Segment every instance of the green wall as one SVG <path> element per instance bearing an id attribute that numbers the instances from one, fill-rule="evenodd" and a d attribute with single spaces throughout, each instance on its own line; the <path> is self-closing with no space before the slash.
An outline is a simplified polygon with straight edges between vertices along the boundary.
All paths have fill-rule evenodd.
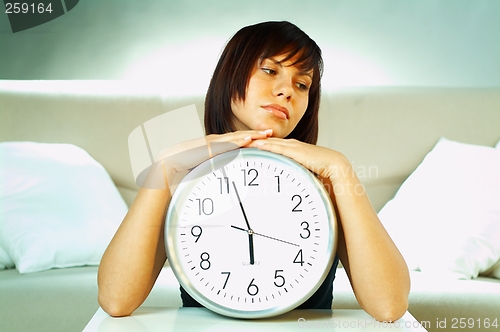
<path id="1" fill-rule="evenodd" d="M 204 93 L 218 56 L 225 42 L 242 26 L 266 20 L 288 20 L 295 23 L 309 34 L 323 49 L 325 60 L 324 88 L 331 89 L 341 86 L 500 86 L 500 0 L 357 0 L 289 1 L 267 0 L 240 1 L 226 0 L 215 1 L 115 0 L 81 0 L 71 11 L 48 23 L 20 32 L 12 33 L 6 13 L 0 13 L 0 79 L 62 79 L 123 79 L 142 80 L 161 85 L 172 94 Z"/>

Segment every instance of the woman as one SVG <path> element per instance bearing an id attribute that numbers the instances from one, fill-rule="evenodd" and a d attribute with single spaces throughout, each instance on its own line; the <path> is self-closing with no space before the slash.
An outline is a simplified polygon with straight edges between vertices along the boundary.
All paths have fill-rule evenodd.
<path id="1" fill-rule="evenodd" d="M 380 222 L 364 191 L 360 191 L 361 184 L 347 159 L 339 152 L 315 145 L 318 134 L 318 116 L 322 67 L 321 51 L 314 41 L 290 22 L 266 22 L 240 29 L 228 43 L 220 58 L 209 87 L 205 103 L 205 127 L 207 136 L 200 140 L 186 142 L 163 152 L 156 160 L 162 160 L 158 171 L 168 182 L 164 189 L 141 188 L 133 204 L 103 256 L 98 274 L 99 302 L 102 308 L 112 316 L 130 315 L 148 296 L 167 258 L 163 241 L 165 213 L 173 191 L 173 180 L 208 157 L 236 147 L 254 147 L 284 155 L 297 161 L 313 172 L 323 181 L 337 210 L 339 222 L 339 237 L 337 254 L 347 273 L 357 299 L 362 308 L 378 321 L 393 321 L 401 317 L 407 309 L 410 284 L 408 270 L 402 257 Z M 331 292 L 336 262 L 326 281 L 301 308 L 330 308 L 332 299 Z M 197 153 L 195 158 L 175 158 L 180 152 L 192 149 L 204 144 L 210 151 L 203 156 Z M 184 306 L 198 305 L 181 289 Z"/>

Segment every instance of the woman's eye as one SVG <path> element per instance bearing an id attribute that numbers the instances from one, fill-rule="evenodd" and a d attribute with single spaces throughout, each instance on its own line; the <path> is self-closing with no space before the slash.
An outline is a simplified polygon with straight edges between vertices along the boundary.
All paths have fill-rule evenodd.
<path id="1" fill-rule="evenodd" d="M 297 82 L 296 85 L 300 90 L 304 90 L 305 91 L 309 90 L 309 89 L 308 85 L 307 85 L 303 83 Z"/>
<path id="2" fill-rule="evenodd" d="M 276 71 L 270 68 L 262 67 L 264 68 L 261 68 L 262 71 L 270 75 L 275 75 L 276 73 Z"/>

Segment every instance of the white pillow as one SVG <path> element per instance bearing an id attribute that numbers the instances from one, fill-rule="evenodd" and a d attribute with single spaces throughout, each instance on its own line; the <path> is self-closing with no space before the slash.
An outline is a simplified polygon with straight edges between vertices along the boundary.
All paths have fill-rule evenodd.
<path id="1" fill-rule="evenodd" d="M 14 267 L 14 264 L 11 259 L 7 252 L 0 246 L 0 270 Z"/>
<path id="2" fill-rule="evenodd" d="M 500 279 L 500 258 L 499 261 L 495 264 L 494 264 L 492 268 L 482 274 L 485 276 L 494 277 Z M 496 149 L 500 149 L 500 139 L 495 146 Z"/>
<path id="3" fill-rule="evenodd" d="M 489 277 L 496 278 L 500 279 L 500 260 L 498 260 L 490 269 L 480 274 L 483 276 Z"/>
<path id="4" fill-rule="evenodd" d="M 127 211 L 127 207 L 106 170 L 86 152 L 80 148 L 69 144 L 55 144 L 24 142 L 0 142 L 0 245 L 8 254 L 20 273 L 34 272 L 55 268 L 98 264 L 105 249 Z"/>
<path id="5" fill-rule="evenodd" d="M 500 258 L 500 243 L 499 239 L 500 229 L 500 150 L 489 147 L 459 143 L 442 138 L 418 167 L 401 186 L 393 200 L 389 201 L 379 213 L 379 217 L 405 258 L 410 268 L 432 273 L 441 276 L 450 276 L 460 279 L 470 279 L 491 268 Z"/>

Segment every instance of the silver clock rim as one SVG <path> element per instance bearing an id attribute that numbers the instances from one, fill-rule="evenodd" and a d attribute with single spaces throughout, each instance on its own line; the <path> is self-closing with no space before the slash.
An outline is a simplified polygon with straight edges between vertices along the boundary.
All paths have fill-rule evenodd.
<path id="1" fill-rule="evenodd" d="M 241 148 L 223 153 L 216 156 L 203 162 L 191 170 L 181 182 L 172 196 L 165 218 L 165 245 L 168 262 L 179 283 L 187 293 L 208 309 L 225 316 L 236 318 L 253 319 L 272 317 L 280 315 L 292 310 L 299 306 L 312 296 L 321 285 L 325 279 L 333 264 L 336 253 L 338 239 L 337 222 L 334 210 L 333 205 L 327 192 L 322 183 L 310 171 L 300 164 L 291 159 L 278 154 L 254 148 Z M 229 163 L 240 155 L 247 156 L 256 156 L 280 161 L 298 169 L 310 180 L 315 183 L 326 210 L 329 221 L 329 226 L 330 234 L 327 249 L 331 254 L 326 267 L 317 283 L 300 300 L 295 302 L 277 306 L 263 310 L 238 310 L 214 303 L 193 287 L 191 283 L 182 270 L 174 244 L 173 233 L 167 230 L 177 226 L 173 225 L 176 219 L 175 214 L 175 207 L 178 201 L 182 196 L 183 190 L 192 179 L 208 174 Z"/>

